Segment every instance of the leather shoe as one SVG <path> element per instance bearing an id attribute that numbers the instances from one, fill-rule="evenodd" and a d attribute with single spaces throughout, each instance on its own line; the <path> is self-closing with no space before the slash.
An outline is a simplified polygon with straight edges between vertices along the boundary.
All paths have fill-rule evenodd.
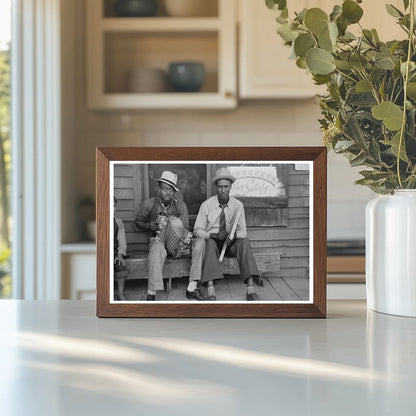
<path id="1" fill-rule="evenodd" d="M 212 295 L 207 297 L 206 296 L 205 301 L 216 301 L 217 299 L 215 295 Z"/>
<path id="2" fill-rule="evenodd" d="M 247 301 L 259 301 L 260 299 L 256 293 L 254 292 L 252 293 L 247 293 L 246 296 Z"/>
<path id="3" fill-rule="evenodd" d="M 198 301 L 204 300 L 204 298 L 200 290 L 200 289 L 199 290 L 198 288 L 192 291 L 190 291 L 186 290 L 186 295 L 187 299 L 194 300 L 200 300 Z"/>
<path id="4" fill-rule="evenodd" d="M 264 287 L 264 280 L 259 276 L 257 276 L 253 279 L 255 284 L 260 287 Z"/>
<path id="5" fill-rule="evenodd" d="M 155 301 L 155 295 L 149 294 L 147 294 L 147 296 L 146 300 L 149 301 Z"/>

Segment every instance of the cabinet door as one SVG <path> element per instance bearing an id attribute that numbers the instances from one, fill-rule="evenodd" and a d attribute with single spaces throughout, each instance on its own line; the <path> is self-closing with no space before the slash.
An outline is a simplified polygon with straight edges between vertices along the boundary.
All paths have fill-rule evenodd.
<path id="1" fill-rule="evenodd" d="M 62 299 L 83 300 L 95 300 L 96 284 L 96 257 L 95 253 L 64 253 L 61 258 L 62 260 Z"/>
<path id="2" fill-rule="evenodd" d="M 154 17 L 117 17 L 106 10 L 104 0 L 88 0 L 86 4 L 87 18 L 87 100 L 89 108 L 96 109 L 181 108 L 234 108 L 237 102 L 236 31 L 235 2 L 228 0 L 207 0 L 218 5 L 217 16 L 173 17 L 163 13 Z M 205 74 L 203 85 L 198 92 L 175 92 L 172 85 L 168 82 L 168 64 L 179 61 L 197 61 L 204 64 Z M 142 74 L 138 83 L 142 88 L 132 88 L 131 75 L 138 72 Z"/>
<path id="3" fill-rule="evenodd" d="M 240 30 L 239 65 L 239 89 L 241 98 L 301 98 L 310 97 L 322 92 L 322 88 L 315 86 L 310 75 L 304 70 L 297 67 L 295 61 L 289 58 L 292 50 L 284 44 L 277 32 L 277 24 L 275 18 L 278 12 L 269 10 L 266 6 L 264 1 L 239 0 Z M 332 7 L 324 7 L 328 0 L 323 1 L 315 0 L 300 0 L 296 2 L 296 11 L 312 7 L 320 7 L 327 11 Z"/>
<path id="4" fill-rule="evenodd" d="M 277 33 L 277 24 L 275 18 L 279 12 L 269 10 L 266 6 L 264 1 L 238 0 L 240 25 L 239 54 L 239 89 L 241 98 L 303 98 L 325 93 L 325 88 L 314 85 L 310 74 L 296 66 L 295 61 L 289 58 L 292 50 L 283 44 L 283 41 Z M 403 33 L 395 21 L 386 11 L 384 3 L 377 0 L 366 0 L 360 6 L 365 10 L 361 23 L 364 28 L 376 28 L 381 40 L 385 41 L 397 38 L 403 38 Z M 329 13 L 335 4 L 342 4 L 342 0 L 298 0 L 289 4 L 289 12 L 299 11 L 304 8 L 319 7 Z M 400 10 L 404 7 L 402 0 L 393 0 L 388 2 L 396 5 Z M 359 25 L 352 25 L 347 29 L 357 34 L 361 31 Z"/>

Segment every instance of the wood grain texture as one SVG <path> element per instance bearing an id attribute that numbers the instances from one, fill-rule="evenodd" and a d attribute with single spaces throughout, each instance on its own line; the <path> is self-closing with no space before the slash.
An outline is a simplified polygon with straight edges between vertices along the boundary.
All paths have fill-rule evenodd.
<path id="1" fill-rule="evenodd" d="M 327 149 L 320 146 L 320 152 L 314 160 L 313 167 L 313 221 L 313 277 L 313 300 L 315 305 L 322 315 L 322 317 L 326 317 L 326 264 L 327 258 L 326 254 L 327 246 L 327 156 Z"/>
<path id="2" fill-rule="evenodd" d="M 97 193 L 96 197 L 97 205 L 97 317 L 205 317 L 254 318 L 324 318 L 326 314 L 326 183 L 326 149 L 322 147 L 267 147 L 215 148 L 211 147 L 191 148 L 162 148 L 148 147 L 144 148 L 97 148 Z M 109 167 L 111 161 L 177 161 L 291 161 L 313 161 L 313 208 L 314 212 L 313 223 L 313 302 L 300 304 L 288 302 L 281 303 L 250 303 L 208 304 L 201 302 L 181 302 L 168 304 L 145 302 L 141 304 L 118 304 L 110 303 L 109 272 L 109 222 L 109 186 L 110 182 Z"/>
<path id="3" fill-rule="evenodd" d="M 327 273 L 331 273 L 352 274 L 356 273 L 359 274 L 365 274 L 365 256 L 328 256 L 327 261 Z"/>
<path id="4" fill-rule="evenodd" d="M 109 236 L 109 208 L 110 204 L 109 197 L 109 186 L 110 182 L 109 177 L 109 159 L 98 148 L 96 151 L 96 217 L 97 237 L 96 242 L 97 262 L 96 266 L 97 274 L 96 278 L 97 296 L 97 316 L 101 316 L 107 310 L 110 296 L 109 295 L 109 245 L 110 241 Z"/>

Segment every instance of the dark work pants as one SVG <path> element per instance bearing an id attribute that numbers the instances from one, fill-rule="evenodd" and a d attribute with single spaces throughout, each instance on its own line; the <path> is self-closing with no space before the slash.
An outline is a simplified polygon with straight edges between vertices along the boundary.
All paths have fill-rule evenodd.
<path id="1" fill-rule="evenodd" d="M 252 253 L 250 244 L 248 238 L 238 238 L 232 245 L 227 247 L 226 254 L 227 257 L 236 257 L 238 262 L 242 279 L 244 283 L 247 283 L 247 279 L 251 276 L 259 276 L 259 272 L 254 258 Z M 201 283 L 224 278 L 223 277 L 220 263 L 218 259 L 223 246 L 223 241 L 218 241 L 210 238 L 205 240 L 205 254 L 202 269 Z"/>

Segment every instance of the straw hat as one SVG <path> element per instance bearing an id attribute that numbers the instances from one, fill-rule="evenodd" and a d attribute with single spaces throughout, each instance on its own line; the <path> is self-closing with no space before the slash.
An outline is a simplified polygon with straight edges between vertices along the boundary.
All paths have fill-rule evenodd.
<path id="1" fill-rule="evenodd" d="M 236 180 L 237 179 L 233 176 L 232 176 L 230 171 L 226 168 L 221 168 L 216 171 L 216 175 L 211 179 L 212 183 L 216 183 L 217 181 L 222 179 L 226 179 L 232 182 L 233 184 Z"/>
<path id="2" fill-rule="evenodd" d="M 175 174 L 169 171 L 164 171 L 161 176 L 160 179 L 156 179 L 156 181 L 165 183 L 169 185 L 174 188 L 174 190 L 179 192 L 179 190 L 176 185 L 177 183 L 178 176 Z"/>

